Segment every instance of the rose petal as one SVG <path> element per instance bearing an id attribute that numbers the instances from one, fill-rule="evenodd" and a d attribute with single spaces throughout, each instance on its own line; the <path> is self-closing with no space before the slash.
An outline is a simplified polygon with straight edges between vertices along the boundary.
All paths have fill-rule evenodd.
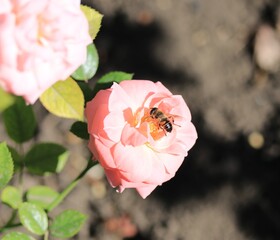
<path id="1" fill-rule="evenodd" d="M 113 153 L 116 160 L 116 165 L 121 174 L 127 181 L 138 184 L 146 183 L 155 184 L 160 184 L 165 181 L 166 170 L 164 164 L 159 157 L 157 153 L 145 145 L 137 147 L 129 146 L 124 146 L 120 143 L 115 146 Z M 127 185 L 124 187 L 128 187 Z"/>
<path id="2" fill-rule="evenodd" d="M 114 83 L 113 82 L 112 88 L 111 86 L 112 92 L 110 96 L 108 104 L 109 109 L 110 113 L 112 111 L 120 111 L 122 112 L 129 108 L 135 108 L 135 105 L 134 105 L 132 100 L 128 94 L 128 93 L 123 90 L 118 84 Z"/>
<path id="3" fill-rule="evenodd" d="M 145 146 L 134 147 L 130 146 L 124 146 L 120 143 L 119 143 L 114 147 L 113 154 L 116 161 L 115 163 L 117 167 L 122 173 L 128 179 L 132 182 L 143 182 L 143 180 L 145 180 L 149 178 L 152 172 L 152 161 L 150 161 L 152 157 L 151 156 L 152 153 L 150 149 Z"/>
<path id="4" fill-rule="evenodd" d="M 117 187 L 121 184 L 121 180 L 119 175 L 117 171 L 108 169 L 105 168 L 105 173 L 107 178 L 109 182 L 112 187 Z M 124 190 L 123 188 L 122 192 Z"/>
<path id="5" fill-rule="evenodd" d="M 169 174 L 174 175 L 182 164 L 185 156 L 181 155 L 181 156 L 169 154 L 167 153 L 159 153 L 159 157 L 160 159 L 163 163 L 166 169 L 166 170 Z"/>
<path id="6" fill-rule="evenodd" d="M 121 111 L 115 111 L 111 112 L 105 117 L 103 122 L 104 126 L 103 130 L 105 131 L 107 135 L 112 141 L 116 142 L 120 141 L 124 126 L 126 125 L 126 123 L 123 112 Z"/>
<path id="7" fill-rule="evenodd" d="M 159 92 L 163 93 L 167 95 L 172 96 L 172 94 L 162 83 L 158 81 L 158 82 L 155 83 L 158 93 Z"/>
<path id="8" fill-rule="evenodd" d="M 145 101 L 145 102 L 144 106 L 148 108 L 158 107 L 158 106 L 161 102 L 162 100 L 167 98 L 170 96 L 165 93 L 161 92 L 153 94 L 151 94 Z M 161 110 L 163 110 L 162 108 Z"/>
<path id="9" fill-rule="evenodd" d="M 1 0 L 1 3 L 0 14 L 4 14 L 3 13 L 11 11 L 11 6 L 12 8 L 10 1 L 8 0 Z"/>
<path id="10" fill-rule="evenodd" d="M 149 96 L 157 92 L 158 90 L 156 86 L 152 81 L 142 80 L 134 80 L 133 82 L 131 81 L 121 81 L 119 85 L 123 90 L 130 98 L 130 99 L 132 106 L 134 112 L 139 108 L 142 106 L 145 101 Z"/>
<path id="11" fill-rule="evenodd" d="M 185 120 L 190 121 L 191 121 L 191 115 L 190 111 L 181 95 L 173 95 L 172 97 L 164 98 L 158 106 L 161 110 L 169 114 L 170 115 L 174 115 L 175 120 L 176 120 L 176 116 L 183 117 Z"/>
<path id="12" fill-rule="evenodd" d="M 116 164 L 115 162 L 116 160 L 112 155 L 111 149 L 109 148 L 100 141 L 99 139 L 94 138 L 89 140 L 89 149 L 93 152 L 95 156 L 102 166 L 106 169 L 112 169 L 116 168 Z"/>
<path id="13" fill-rule="evenodd" d="M 97 136 L 98 135 L 105 135 L 104 131 L 104 118 L 107 116 L 108 112 L 108 106 L 105 104 L 100 104 L 93 115 L 90 115 L 90 112 L 88 112 L 87 111 L 86 116 L 90 121 L 88 121 L 88 129 L 89 133 L 90 133 Z M 102 134 L 103 132 L 104 134 Z"/>
<path id="14" fill-rule="evenodd" d="M 183 129 L 178 129 L 177 134 L 177 140 L 185 146 L 185 150 L 188 151 L 192 148 L 196 141 L 198 137 L 197 132 L 193 124 L 194 123 L 189 122 L 186 127 L 180 127 Z"/>
<path id="15" fill-rule="evenodd" d="M 158 186 L 156 185 L 148 185 L 145 187 L 140 187 L 136 188 L 137 191 L 144 200 L 148 195 L 150 195 L 153 190 Z"/>
<path id="16" fill-rule="evenodd" d="M 122 144 L 125 145 L 130 145 L 135 147 L 138 146 L 145 144 L 148 141 L 147 136 L 144 135 L 145 131 L 146 132 L 144 128 L 143 131 L 140 127 L 140 129 L 136 129 L 135 127 L 132 127 L 128 124 L 126 124 L 122 131 L 121 140 Z"/>
<path id="17" fill-rule="evenodd" d="M 95 124 L 94 123 L 93 120 L 96 115 L 96 112 L 98 108 L 102 105 L 108 109 L 108 100 L 112 90 L 110 89 L 106 89 L 108 90 L 100 90 L 93 99 L 92 101 L 87 102 L 85 110 L 85 114 L 88 121 L 89 127 L 90 125 L 89 129 L 91 129 L 91 126 Z M 102 115 L 98 118 L 102 119 Z M 107 114 L 109 111 L 110 110 L 107 110 Z"/>

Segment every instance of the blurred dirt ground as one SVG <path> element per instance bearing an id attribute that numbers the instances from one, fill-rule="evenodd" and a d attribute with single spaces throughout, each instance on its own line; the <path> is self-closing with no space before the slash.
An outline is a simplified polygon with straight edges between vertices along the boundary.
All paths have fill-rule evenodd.
<path id="1" fill-rule="evenodd" d="M 93 169 L 74 192 L 54 214 L 66 208 L 79 209 L 89 216 L 87 223 L 82 232 L 73 239 L 112 240 L 127 239 L 162 240 L 280 240 L 280 111 L 280 77 L 278 67 L 277 43 L 280 33 L 280 20 L 279 1 L 251 0 L 175 0 L 117 0 L 89 0 L 83 2 L 95 8 L 104 15 L 102 28 L 95 41 L 100 57 L 100 65 L 96 78 L 111 70 L 133 72 L 135 79 L 147 79 L 164 82 L 174 93 L 183 95 L 193 114 L 193 121 L 198 130 L 199 139 L 173 180 L 157 188 L 145 201 L 131 189 L 119 194 L 110 188 L 100 168 Z M 85 142 L 80 141 L 68 132 L 72 122 L 63 120 L 50 115 L 37 104 L 37 116 L 41 125 L 38 141 L 53 141 L 64 144 L 71 150 L 72 155 L 63 173 L 57 177 L 46 177 L 43 182 L 60 189 L 76 176 L 83 166 L 88 155 Z M 260 47 L 272 47 L 272 57 L 265 58 L 265 63 L 273 58 L 276 69 L 267 67 L 260 62 L 257 66 L 256 53 Z M 255 45 L 263 25 L 269 28 L 276 40 L 276 44 L 261 42 L 256 50 Z M 27 184 L 34 185 L 33 179 L 28 179 Z M 94 78 L 90 83 L 94 86 Z"/>

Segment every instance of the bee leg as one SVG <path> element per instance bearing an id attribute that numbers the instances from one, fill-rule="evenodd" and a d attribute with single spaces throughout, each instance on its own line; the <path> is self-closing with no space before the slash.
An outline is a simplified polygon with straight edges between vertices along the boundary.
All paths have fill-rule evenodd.
<path id="1" fill-rule="evenodd" d="M 160 126 L 159 128 L 164 132 L 165 136 L 167 136 L 166 131 L 167 130 L 163 129 L 165 128 Z"/>
<path id="2" fill-rule="evenodd" d="M 170 116 L 167 118 L 171 120 L 173 125 L 180 127 L 182 127 L 174 122 L 174 117 L 172 116 Z"/>
<path id="3" fill-rule="evenodd" d="M 171 116 L 166 117 L 173 123 L 174 123 L 174 118 L 175 117 Z"/>

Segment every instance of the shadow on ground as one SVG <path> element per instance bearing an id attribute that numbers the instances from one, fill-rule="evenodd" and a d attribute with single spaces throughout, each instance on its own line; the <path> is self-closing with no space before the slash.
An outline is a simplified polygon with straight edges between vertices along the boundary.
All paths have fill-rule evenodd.
<path id="1" fill-rule="evenodd" d="M 220 136 L 210 134 L 204 122 L 204 113 L 194 108 L 193 121 L 197 128 L 199 139 L 175 177 L 154 192 L 154 198 L 160 201 L 167 210 L 183 202 L 202 200 L 224 186 L 232 186 L 236 193 L 250 185 L 254 186 L 257 192 L 255 198 L 243 201 L 241 197 L 234 205 L 235 218 L 238 229 L 251 239 L 261 240 L 268 239 L 274 240 L 279 239 L 280 235 L 280 158 L 280 117 L 279 110 L 275 110 L 273 115 L 262 133 L 265 139 L 265 145 L 259 150 L 254 149 L 248 144 L 247 137 L 240 131 L 239 135 L 232 140 L 227 140 Z M 160 80 L 167 84 L 179 87 L 183 85 L 196 90 L 200 88 L 194 88 L 198 83 L 197 78 L 192 73 L 191 69 L 168 69 L 163 60 L 166 56 L 159 57 L 154 54 L 154 47 L 165 36 L 159 23 L 155 22 L 145 25 L 140 23 L 130 22 L 122 12 L 118 12 L 112 18 L 105 18 L 100 35 L 95 41 L 100 55 L 100 68 L 98 74 L 103 74 L 112 70 L 119 70 L 135 73 L 135 78 Z M 142 236 L 140 232 L 137 236 L 130 239 L 150 239 L 148 235 Z M 199 96 L 200 92 L 195 93 Z"/>

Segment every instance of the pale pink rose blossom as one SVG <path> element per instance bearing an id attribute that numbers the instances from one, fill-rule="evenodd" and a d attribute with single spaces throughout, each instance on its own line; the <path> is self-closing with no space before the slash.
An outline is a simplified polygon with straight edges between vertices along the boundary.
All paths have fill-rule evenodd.
<path id="1" fill-rule="evenodd" d="M 27 103 L 34 103 L 43 92 L 56 82 L 60 80 L 64 80 L 86 61 L 86 47 L 91 41 L 88 31 L 88 23 L 84 15 L 80 9 L 80 0 L 1 0 L 0 11 L 0 87 L 7 91 L 16 95 L 23 96 Z"/>
<path id="2" fill-rule="evenodd" d="M 121 192 L 126 188 L 135 188 L 144 199 L 159 185 L 169 180 L 173 177 L 197 139 L 197 133 L 195 128 L 191 121 L 191 113 L 182 96 L 178 95 L 174 95 L 159 82 L 155 83 L 145 80 L 132 80 L 130 81 L 123 81 L 119 84 L 114 83 L 111 88 L 99 91 L 94 99 L 87 103 L 85 113 L 88 123 L 88 131 L 90 135 L 89 148 L 94 156 L 104 168 L 107 177 L 111 185 Z M 170 132 L 165 130 L 159 123 L 158 118 L 151 118 L 150 113 L 152 108 L 156 108 L 164 114 L 172 124 L 173 129 Z"/>

